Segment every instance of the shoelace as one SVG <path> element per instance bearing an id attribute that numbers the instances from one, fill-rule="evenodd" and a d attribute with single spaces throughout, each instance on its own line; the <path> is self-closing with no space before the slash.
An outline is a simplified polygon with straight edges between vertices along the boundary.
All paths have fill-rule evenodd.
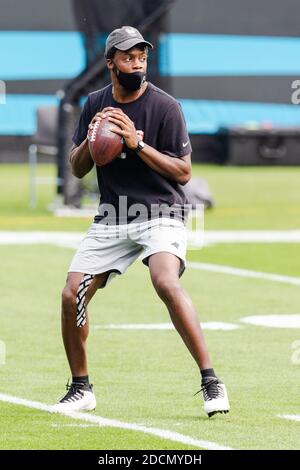
<path id="1" fill-rule="evenodd" d="M 221 390 L 218 386 L 219 382 L 219 378 L 213 378 L 213 379 L 203 384 L 200 390 L 196 392 L 193 396 L 194 396 L 203 391 L 205 401 L 211 400 L 219 397 L 220 395 Z"/>
<path id="2" fill-rule="evenodd" d="M 63 402 L 70 401 L 74 401 L 82 397 L 83 395 L 82 387 L 81 384 L 76 384 L 72 383 L 70 384 L 68 379 L 68 383 L 66 385 L 67 394 L 60 400 L 61 404 Z"/>

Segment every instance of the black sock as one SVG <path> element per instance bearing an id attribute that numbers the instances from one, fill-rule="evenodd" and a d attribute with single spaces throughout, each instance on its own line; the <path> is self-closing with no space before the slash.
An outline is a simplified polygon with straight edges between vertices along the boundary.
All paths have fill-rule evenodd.
<path id="1" fill-rule="evenodd" d="M 89 385 L 89 377 L 88 375 L 86 376 L 74 377 L 73 375 L 72 379 L 72 383 L 76 383 L 77 384 L 79 383 L 85 385 Z"/>
<path id="2" fill-rule="evenodd" d="M 207 369 L 201 370 L 201 372 L 202 380 L 204 381 L 209 377 L 216 377 L 215 373 L 213 368 L 209 368 L 211 369 Z"/>

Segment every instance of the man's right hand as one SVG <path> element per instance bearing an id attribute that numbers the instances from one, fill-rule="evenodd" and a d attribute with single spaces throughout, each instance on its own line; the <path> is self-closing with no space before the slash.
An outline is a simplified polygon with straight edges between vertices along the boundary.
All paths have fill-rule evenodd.
<path id="1" fill-rule="evenodd" d="M 111 111 L 118 108 L 110 107 L 106 107 L 102 109 L 101 112 L 96 113 L 96 114 L 91 121 L 88 127 L 89 131 L 93 129 L 93 127 L 97 121 L 100 121 L 105 118 L 109 116 L 110 111 Z"/>

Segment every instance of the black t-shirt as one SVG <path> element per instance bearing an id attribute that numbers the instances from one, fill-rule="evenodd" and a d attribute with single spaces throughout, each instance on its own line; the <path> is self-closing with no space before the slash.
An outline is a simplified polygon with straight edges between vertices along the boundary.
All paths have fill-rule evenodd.
<path id="1" fill-rule="evenodd" d="M 99 214 L 95 218 L 95 222 L 113 224 L 115 219 L 107 208 L 113 206 L 116 212 L 117 218 L 116 223 L 130 223 L 137 215 L 142 221 L 140 207 L 147 208 L 147 219 L 165 216 L 182 218 L 184 207 L 188 202 L 181 185 L 151 169 L 134 151 L 126 148 L 126 153 L 106 165 L 102 167 L 96 166 L 100 197 Z M 73 137 L 73 141 L 78 147 L 86 137 L 89 123 L 97 112 L 108 106 L 120 108 L 134 123 L 137 131 L 142 132 L 144 142 L 159 151 L 172 157 L 177 158 L 189 154 L 192 150 L 183 115 L 180 105 L 174 98 L 152 84 L 148 82 L 147 90 L 136 100 L 126 104 L 116 102 L 113 97 L 111 84 L 102 89 L 89 94 Z M 131 207 L 129 214 L 124 212 L 124 204 L 129 208 Z M 141 204 L 144 206 L 133 206 L 133 204 Z M 120 210 L 120 199 L 122 208 Z"/>

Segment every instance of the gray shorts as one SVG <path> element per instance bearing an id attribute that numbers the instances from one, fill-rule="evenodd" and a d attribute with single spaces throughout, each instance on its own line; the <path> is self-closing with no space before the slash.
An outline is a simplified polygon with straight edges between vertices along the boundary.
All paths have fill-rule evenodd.
<path id="1" fill-rule="evenodd" d="M 119 225 L 107 226 L 100 223 L 93 223 L 81 243 L 70 265 L 69 272 L 80 272 L 86 274 L 96 275 L 105 272 L 109 272 L 108 278 L 106 284 L 111 281 L 114 276 L 123 274 L 126 270 L 137 258 L 141 256 L 142 261 L 147 267 L 149 256 L 155 253 L 162 252 L 174 253 L 181 261 L 180 266 L 179 277 L 183 274 L 185 267 L 186 248 L 187 244 L 186 228 L 183 222 L 167 218 L 159 218 L 140 223 L 131 223 L 127 225 Z"/>

